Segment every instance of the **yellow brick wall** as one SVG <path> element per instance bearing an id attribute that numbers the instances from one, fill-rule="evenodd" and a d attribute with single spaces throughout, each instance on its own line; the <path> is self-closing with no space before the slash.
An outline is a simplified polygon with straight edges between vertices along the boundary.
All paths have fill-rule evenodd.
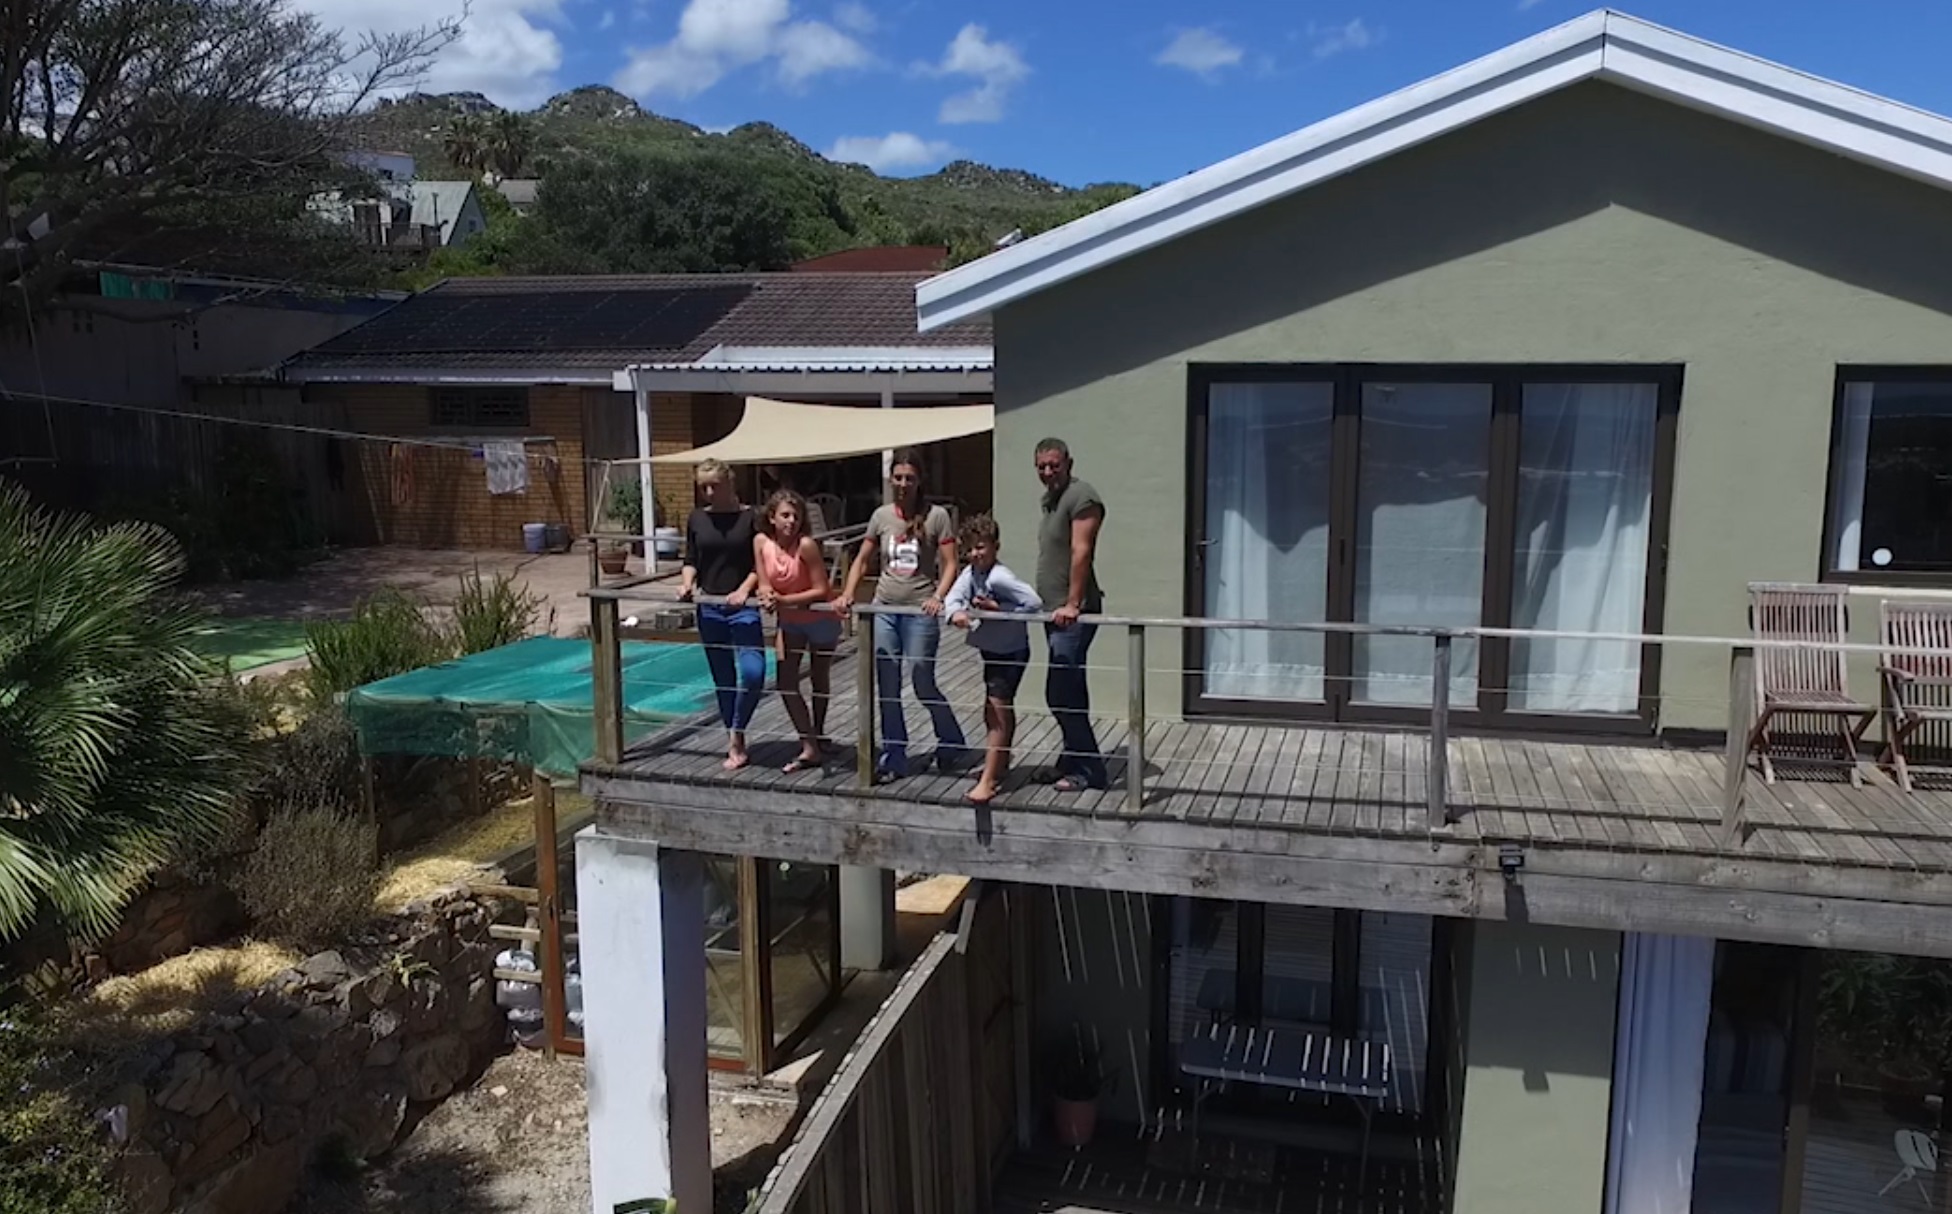
<path id="1" fill-rule="evenodd" d="M 582 399 L 580 389 L 566 386 L 529 387 L 530 426 L 523 431 L 485 431 L 463 435 L 430 427 L 428 390 L 424 385 L 395 385 L 347 385 L 328 391 L 340 404 L 345 426 L 363 433 L 415 438 L 548 436 L 553 442 L 526 444 L 531 458 L 529 490 L 524 494 L 494 496 L 487 492 L 485 463 L 474 452 L 362 441 L 355 461 L 357 489 L 368 522 L 365 531 L 379 543 L 431 549 L 519 549 L 523 543 L 522 525 L 531 522 L 566 524 L 577 536 L 586 530 Z M 409 461 L 411 489 L 404 501 L 395 501 L 393 466 L 397 450 Z"/>

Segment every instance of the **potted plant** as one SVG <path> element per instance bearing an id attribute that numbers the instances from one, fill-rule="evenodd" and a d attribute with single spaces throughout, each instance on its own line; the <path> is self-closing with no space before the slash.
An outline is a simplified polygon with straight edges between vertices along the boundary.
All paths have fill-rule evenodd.
<path id="1" fill-rule="evenodd" d="M 1089 1144 L 1095 1133 L 1098 1100 L 1110 1087 L 1113 1076 L 1104 1068 L 1096 1046 L 1078 1030 L 1053 1044 L 1048 1060 L 1052 1097 L 1054 1133 L 1059 1143 L 1077 1149 Z"/>
<path id="2" fill-rule="evenodd" d="M 626 572 L 630 551 L 629 547 L 618 541 L 602 541 L 599 546 L 598 553 L 599 568 L 604 575 L 619 576 Z"/>
<path id="3" fill-rule="evenodd" d="M 1820 1039 L 1832 1039 L 1873 1075 L 1884 1107 L 1892 1116 L 1936 1124 L 1925 1097 L 1939 1091 L 1952 1067 L 1952 963 L 1937 959 L 1868 954 L 1840 954 L 1826 962 L 1819 993 Z"/>
<path id="4" fill-rule="evenodd" d="M 643 525 L 643 495 L 641 483 L 634 471 L 627 478 L 611 481 L 608 495 L 607 512 L 611 520 L 621 530 L 632 533 L 641 532 Z M 641 555 L 643 551 L 642 541 L 631 541 L 628 552 Z"/>

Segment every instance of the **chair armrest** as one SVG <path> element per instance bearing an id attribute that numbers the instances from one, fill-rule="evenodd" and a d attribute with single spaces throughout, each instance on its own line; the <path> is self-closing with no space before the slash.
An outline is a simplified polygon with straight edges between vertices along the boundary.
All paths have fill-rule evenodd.
<path id="1" fill-rule="evenodd" d="M 1944 687 L 1952 687 L 1952 676 L 1925 676 L 1903 669 L 1887 666 L 1879 666 L 1880 673 L 1909 685 Z"/>

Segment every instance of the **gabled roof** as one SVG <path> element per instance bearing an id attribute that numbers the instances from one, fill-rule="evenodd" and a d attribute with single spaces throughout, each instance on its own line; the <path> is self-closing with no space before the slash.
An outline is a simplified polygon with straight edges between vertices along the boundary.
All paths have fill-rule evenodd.
<path id="1" fill-rule="evenodd" d="M 918 314 L 923 329 L 953 324 L 1344 174 L 1584 80 L 1602 81 L 1671 101 L 1941 187 L 1952 187 L 1952 120 L 1715 45 L 1614 11 L 1601 9 L 1440 75 L 1328 119 L 936 277 L 918 287 Z"/>
<path id="2" fill-rule="evenodd" d="M 694 364 L 723 349 L 875 351 L 884 356 L 903 349 L 940 350 L 945 357 L 966 361 L 970 347 L 987 352 L 991 336 L 986 320 L 946 326 L 927 334 L 918 333 L 914 289 L 925 273 L 847 273 L 781 272 L 759 273 L 449 279 L 300 355 L 285 366 L 286 378 L 298 381 L 420 382 L 475 379 L 532 382 L 611 382 L 611 373 L 633 365 Z"/>

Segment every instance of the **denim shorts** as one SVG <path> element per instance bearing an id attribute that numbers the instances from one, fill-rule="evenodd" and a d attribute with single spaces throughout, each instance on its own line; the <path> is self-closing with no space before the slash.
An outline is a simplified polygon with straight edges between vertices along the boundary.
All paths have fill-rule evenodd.
<path id="1" fill-rule="evenodd" d="M 831 650 L 838 645 L 841 635 L 841 620 L 832 617 L 813 620 L 782 622 L 778 625 L 778 631 L 790 640 L 809 648 L 819 650 Z"/>

